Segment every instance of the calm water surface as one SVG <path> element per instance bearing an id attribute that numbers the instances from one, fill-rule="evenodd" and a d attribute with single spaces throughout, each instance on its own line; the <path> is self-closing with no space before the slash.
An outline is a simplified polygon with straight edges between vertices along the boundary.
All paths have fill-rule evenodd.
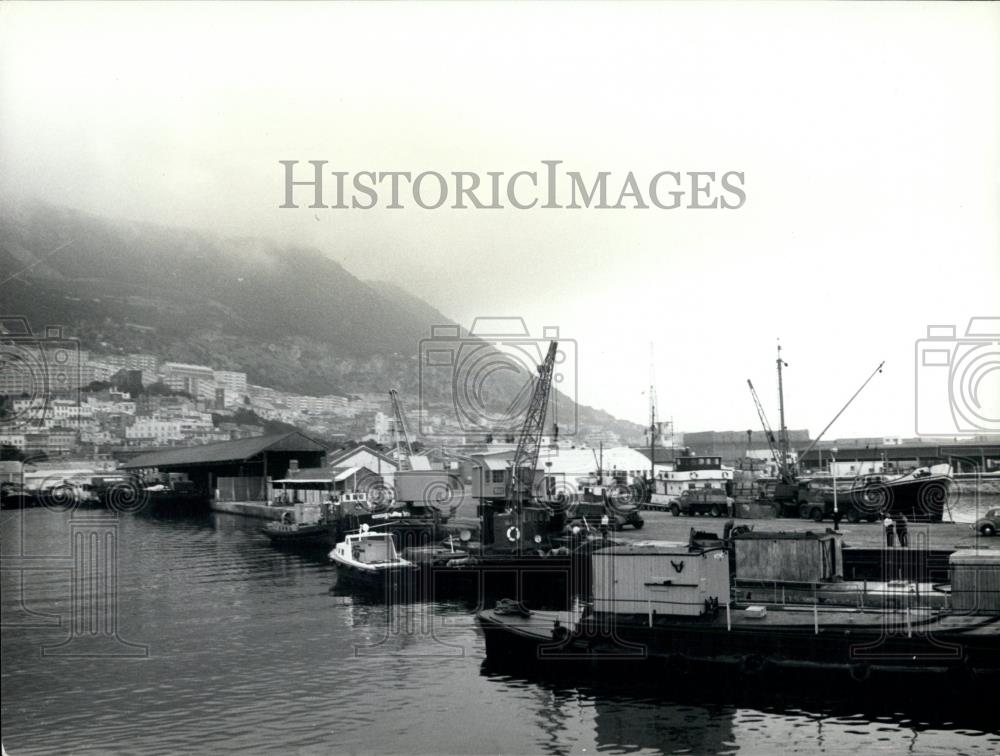
<path id="1" fill-rule="evenodd" d="M 72 559 L 71 525 L 83 516 L 36 509 L 0 513 L 2 544 L 2 740 L 10 755 L 85 753 L 169 754 L 186 753 L 563 753 L 884 752 L 997 754 L 1000 750 L 999 718 L 945 712 L 934 702 L 921 714 L 896 711 L 891 702 L 860 712 L 848 702 L 774 700 L 768 696 L 713 694 L 619 683 L 612 687 L 514 678 L 488 669 L 470 604 L 427 603 L 390 607 L 336 588 L 334 570 L 321 559 L 275 551 L 258 531 L 261 523 L 227 515 L 167 520 L 126 514 L 103 526 L 117 544 L 117 612 L 101 603 L 109 591 L 78 581 L 75 601 L 72 575 L 90 575 L 87 564 Z M 119 641 L 86 635 L 91 611 L 116 619 Z"/>

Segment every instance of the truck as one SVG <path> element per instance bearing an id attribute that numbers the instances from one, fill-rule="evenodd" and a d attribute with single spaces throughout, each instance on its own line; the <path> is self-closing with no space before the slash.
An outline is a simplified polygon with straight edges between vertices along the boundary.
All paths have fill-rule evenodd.
<path id="1" fill-rule="evenodd" d="M 705 489 L 691 489 L 683 491 L 679 497 L 670 504 L 670 511 L 674 516 L 687 515 L 710 515 L 714 517 L 729 515 L 732 511 L 733 500 L 727 496 L 724 489 L 713 488 Z"/>
<path id="2" fill-rule="evenodd" d="M 627 524 L 636 529 L 641 529 L 645 524 L 640 512 L 638 504 L 634 502 L 639 500 L 639 492 L 621 485 L 615 486 L 592 485 L 583 487 L 578 501 L 575 505 L 571 525 L 578 520 L 586 520 L 590 526 L 599 525 L 603 516 L 608 515 L 610 528 L 618 531 Z"/>

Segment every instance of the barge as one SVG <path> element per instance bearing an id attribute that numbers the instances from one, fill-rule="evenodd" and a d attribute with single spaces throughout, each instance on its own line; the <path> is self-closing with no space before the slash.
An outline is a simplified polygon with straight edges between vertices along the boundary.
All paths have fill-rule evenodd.
<path id="1" fill-rule="evenodd" d="M 835 558 L 836 546 L 819 540 L 797 543 L 792 537 L 771 541 L 759 538 L 719 545 L 643 542 L 597 550 L 593 555 L 593 599 L 572 611 L 554 612 L 528 610 L 519 602 L 502 602 L 477 614 L 490 662 L 576 673 L 596 666 L 617 675 L 682 673 L 700 665 L 723 666 L 743 677 L 772 671 L 804 678 L 820 673 L 847 680 L 892 679 L 951 680 L 963 686 L 983 684 L 986 691 L 1000 682 L 1000 552 L 958 552 L 951 557 L 952 579 L 946 602 L 921 602 L 906 591 L 881 608 L 824 605 L 808 595 L 793 601 L 742 600 L 737 585 L 740 567 L 771 564 L 789 564 L 796 550 L 821 558 L 825 551 Z M 789 575 L 783 582 L 803 586 L 799 575 Z M 772 560 L 779 550 L 783 559 Z"/>

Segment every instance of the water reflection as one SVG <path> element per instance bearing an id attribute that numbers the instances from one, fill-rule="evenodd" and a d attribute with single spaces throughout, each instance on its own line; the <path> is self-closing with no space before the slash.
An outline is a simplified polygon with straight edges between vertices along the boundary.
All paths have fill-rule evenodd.
<path id="1" fill-rule="evenodd" d="M 795 694 L 747 685 L 732 687 L 710 679 L 654 682 L 604 678 L 597 683 L 590 678 L 528 676 L 499 669 L 484 661 L 480 669 L 484 677 L 504 687 L 525 686 L 539 707 L 533 719 L 545 735 L 543 740 L 546 752 L 567 753 L 569 742 L 586 747 L 584 734 L 573 730 L 588 718 L 580 712 L 592 711 L 592 745 L 595 750 L 616 753 L 731 753 L 742 750 L 771 753 L 784 752 L 812 753 L 825 750 L 867 752 L 873 750 L 921 753 L 995 753 L 1000 744 L 994 701 L 983 701 L 982 705 L 956 704 L 940 700 L 908 701 L 904 710 L 897 702 L 841 690 Z"/>

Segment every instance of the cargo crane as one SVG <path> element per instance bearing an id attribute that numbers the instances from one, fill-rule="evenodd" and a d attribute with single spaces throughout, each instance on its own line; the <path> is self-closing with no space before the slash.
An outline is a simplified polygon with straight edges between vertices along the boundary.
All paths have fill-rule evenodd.
<path id="1" fill-rule="evenodd" d="M 530 388 L 530 398 L 517 440 L 515 450 L 506 479 L 502 511 L 494 510 L 484 514 L 484 531 L 489 533 L 488 540 L 497 548 L 523 555 L 526 546 L 537 546 L 547 539 L 552 529 L 552 512 L 547 508 L 530 506 L 550 393 L 558 344 L 553 340 L 542 364 L 538 366 L 538 374 Z"/>
<path id="2" fill-rule="evenodd" d="M 512 462 L 512 469 L 508 484 L 507 499 L 513 509 L 519 514 L 524 504 L 524 482 L 522 478 L 526 471 L 530 478 L 529 486 L 533 483 L 539 456 L 545 418 L 551 387 L 558 342 L 552 341 L 543 364 L 538 367 L 538 374 L 520 433 Z"/>
<path id="3" fill-rule="evenodd" d="M 750 379 L 747 379 L 747 383 L 763 428 L 768 445 L 770 453 L 777 463 L 779 467 L 779 476 L 785 479 L 782 462 L 780 461 L 778 453 L 774 446 L 775 438 L 773 431 L 767 419 L 761 402 Z M 749 449 L 749 443 L 751 439 L 748 439 L 748 451 Z"/>
<path id="4" fill-rule="evenodd" d="M 412 470 L 412 464 L 410 458 L 413 453 L 406 427 L 402 404 L 397 391 L 393 388 L 389 393 L 394 415 L 393 428 L 393 440 L 400 472 Z"/>

